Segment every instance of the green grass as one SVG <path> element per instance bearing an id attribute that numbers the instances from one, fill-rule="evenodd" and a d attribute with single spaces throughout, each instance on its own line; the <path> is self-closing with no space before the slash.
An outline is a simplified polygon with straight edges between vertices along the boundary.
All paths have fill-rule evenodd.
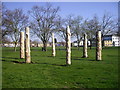
<path id="1" fill-rule="evenodd" d="M 31 48 L 31 51 L 32 61 L 34 64 L 17 63 L 25 61 L 24 59 L 20 59 L 19 56 L 19 48 L 17 48 L 17 52 L 15 52 L 14 53 L 13 48 L 5 48 L 7 47 L 3 48 L 2 57 L 2 82 L 3 88 L 117 88 L 118 86 L 118 47 L 114 48 L 104 48 L 103 51 L 102 56 L 103 54 L 103 60 L 101 61 L 96 61 L 95 58 L 95 48 L 91 49 L 93 50 L 88 49 L 88 52 L 89 58 L 81 58 L 82 56 L 82 47 L 79 52 L 75 46 L 72 51 L 72 65 L 70 66 L 65 66 L 66 54 L 65 50 L 59 50 L 59 48 L 65 49 L 63 48 L 65 47 L 57 47 L 57 53 L 56 57 L 51 57 L 51 47 L 50 49 L 49 47 L 47 52 L 43 52 L 42 53 L 41 48 Z"/>

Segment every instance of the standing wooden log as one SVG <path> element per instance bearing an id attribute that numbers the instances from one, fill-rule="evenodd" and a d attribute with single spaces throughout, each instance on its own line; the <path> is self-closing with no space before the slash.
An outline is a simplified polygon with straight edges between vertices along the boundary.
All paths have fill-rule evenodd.
<path id="1" fill-rule="evenodd" d="M 28 63 L 32 63 L 31 62 L 30 49 L 30 42 L 29 31 L 29 27 L 26 27 L 26 46 L 25 44 L 26 50 L 25 54 L 26 58 L 25 56 L 26 61 L 24 62 Z"/>
<path id="2" fill-rule="evenodd" d="M 24 53 L 25 55 L 24 50 L 24 32 L 20 32 L 20 57 L 22 60 L 25 56 Z"/>
<path id="3" fill-rule="evenodd" d="M 71 35 L 69 26 L 67 26 L 66 37 L 66 63 L 67 65 L 71 65 Z"/>
<path id="4" fill-rule="evenodd" d="M 55 48 L 55 44 L 54 33 L 52 33 L 52 56 L 56 57 L 54 56 L 56 55 Z"/>
<path id="5" fill-rule="evenodd" d="M 102 60 L 102 48 L 101 35 L 101 31 L 97 31 L 96 36 L 96 60 Z"/>
<path id="6" fill-rule="evenodd" d="M 84 38 L 83 45 L 83 57 L 86 58 L 88 57 L 87 50 L 87 34 L 84 34 Z"/>

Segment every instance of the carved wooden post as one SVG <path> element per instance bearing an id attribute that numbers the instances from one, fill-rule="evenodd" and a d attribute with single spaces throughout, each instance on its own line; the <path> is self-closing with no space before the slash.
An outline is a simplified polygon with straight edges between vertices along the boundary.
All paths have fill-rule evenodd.
<path id="1" fill-rule="evenodd" d="M 102 47 L 101 36 L 101 31 L 97 31 L 96 36 L 96 60 L 102 60 L 102 53 L 101 55 L 102 51 Z"/>
<path id="2" fill-rule="evenodd" d="M 24 53 L 25 55 L 24 50 L 24 32 L 20 32 L 20 58 L 22 58 L 22 60 L 25 56 Z"/>
<path id="3" fill-rule="evenodd" d="M 55 51 L 55 44 L 54 33 L 52 33 L 52 56 L 55 56 L 56 52 Z"/>
<path id="4" fill-rule="evenodd" d="M 67 26 L 66 37 L 66 63 L 67 65 L 71 65 L 71 35 L 69 26 Z"/>
<path id="5" fill-rule="evenodd" d="M 26 27 L 26 46 L 25 44 L 26 49 L 25 56 L 26 54 L 25 60 L 26 58 L 26 63 L 31 63 L 30 48 L 30 44 L 29 31 L 29 27 Z"/>
<path id="6" fill-rule="evenodd" d="M 87 50 L 87 34 L 84 34 L 84 38 L 83 45 L 83 57 L 86 58 L 88 57 Z"/>

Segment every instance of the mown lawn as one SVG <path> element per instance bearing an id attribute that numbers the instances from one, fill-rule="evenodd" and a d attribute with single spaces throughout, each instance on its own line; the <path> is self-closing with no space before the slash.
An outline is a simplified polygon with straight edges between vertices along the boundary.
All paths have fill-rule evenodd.
<path id="1" fill-rule="evenodd" d="M 80 50 L 79 51 L 76 47 L 72 48 L 72 65 L 70 66 L 65 66 L 66 58 L 65 60 L 66 53 L 64 49 L 64 47 L 57 47 L 57 53 L 56 57 L 51 57 L 51 48 L 48 48 L 48 51 L 46 52 L 41 51 L 41 48 L 31 48 L 32 64 L 18 63 L 20 62 L 24 62 L 25 60 L 19 58 L 19 48 L 17 48 L 17 52 L 15 52 L 14 53 L 13 48 L 10 48 L 4 47 L 2 51 L 2 87 L 5 88 L 117 88 L 118 86 L 118 47 L 110 48 L 104 48 L 103 51 L 102 56 L 103 54 L 103 60 L 101 61 L 96 61 L 95 58 L 95 48 L 91 49 L 93 50 L 88 49 L 88 52 L 89 58 L 81 58 L 82 56 L 82 46 Z"/>

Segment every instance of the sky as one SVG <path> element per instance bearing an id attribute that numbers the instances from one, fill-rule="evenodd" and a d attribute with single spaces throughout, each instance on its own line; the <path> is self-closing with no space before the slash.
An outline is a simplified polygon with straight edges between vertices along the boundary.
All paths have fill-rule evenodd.
<path id="1" fill-rule="evenodd" d="M 53 6 L 59 6 L 61 10 L 59 11 L 61 12 L 59 12 L 62 17 L 65 17 L 70 14 L 79 15 L 80 15 L 86 18 L 90 18 L 94 16 L 94 14 L 97 14 L 98 16 L 102 16 L 105 11 L 108 12 L 109 12 L 115 16 L 117 17 L 118 13 L 118 3 L 116 2 L 51 2 Z M 43 2 L 7 2 L 3 3 L 5 4 L 7 8 L 12 9 L 12 10 L 16 8 L 22 8 L 26 14 L 27 12 L 27 11 L 31 9 L 34 5 L 44 6 L 47 3 Z"/>
<path id="2" fill-rule="evenodd" d="M 79 15 L 83 17 L 85 20 L 86 18 L 91 19 L 96 13 L 99 18 L 100 19 L 106 11 L 107 12 L 108 12 L 114 16 L 114 18 L 117 18 L 118 16 L 118 2 L 51 2 L 52 5 L 56 7 L 57 6 L 61 7 L 60 8 L 60 10 L 59 15 L 60 15 L 64 18 L 68 16 L 70 14 L 72 14 L 76 16 Z M 20 8 L 23 9 L 24 13 L 28 15 L 28 12 L 27 14 L 28 10 L 29 10 L 35 5 L 41 6 L 41 5 L 43 6 L 47 3 L 43 2 L 4 2 L 4 3 L 7 8 L 12 10 L 16 8 Z M 62 39 L 59 39 L 59 41 L 62 41 Z"/>

